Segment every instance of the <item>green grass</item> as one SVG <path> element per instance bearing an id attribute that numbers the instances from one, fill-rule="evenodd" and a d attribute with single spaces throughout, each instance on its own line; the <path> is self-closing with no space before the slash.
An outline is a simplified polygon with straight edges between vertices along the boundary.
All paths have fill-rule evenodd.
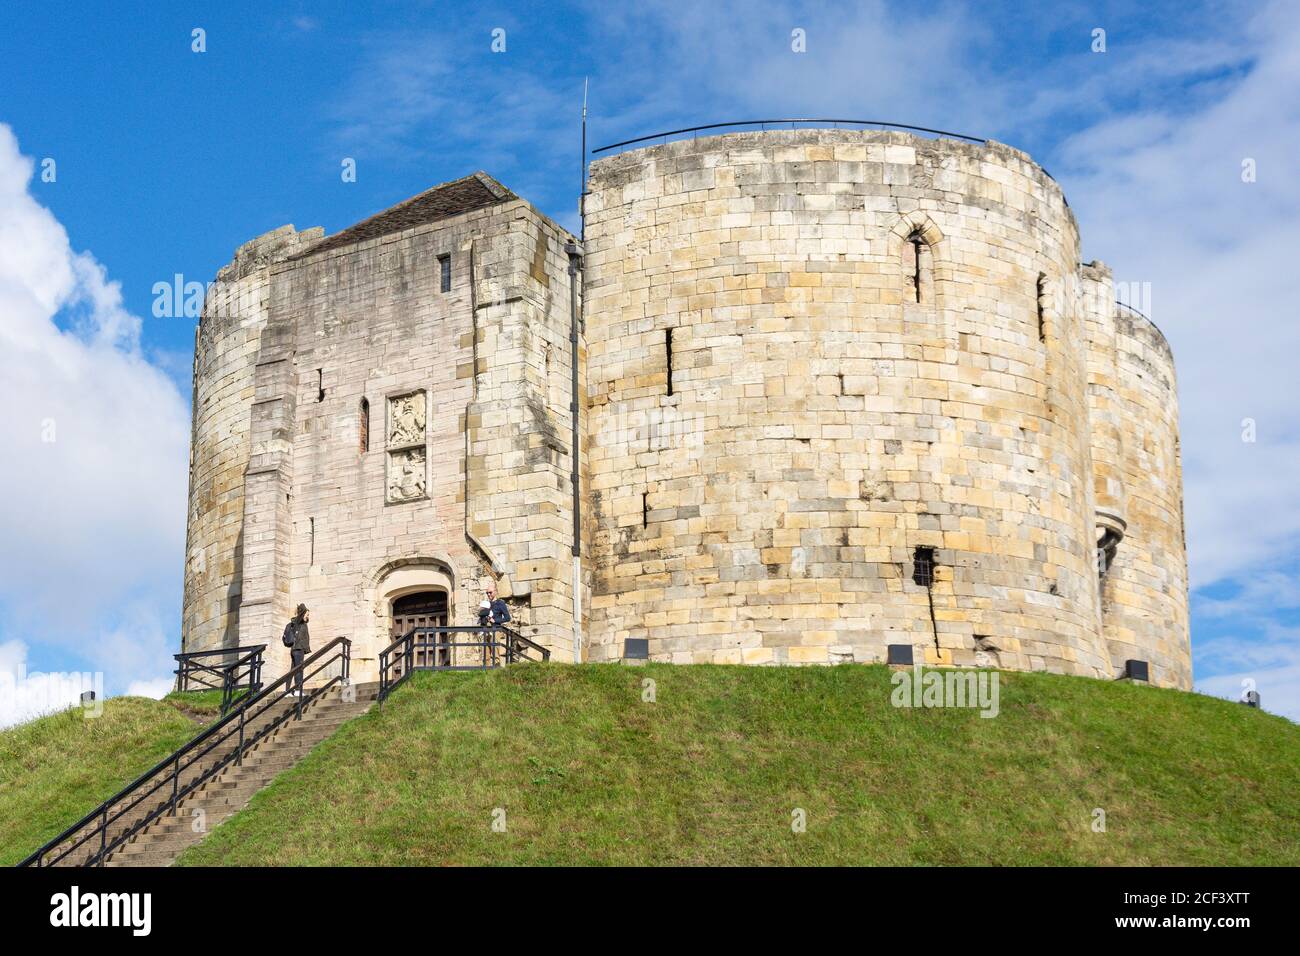
<path id="1" fill-rule="evenodd" d="M 220 693 L 212 694 L 171 695 L 162 701 L 132 696 L 106 699 L 101 716 L 90 718 L 78 707 L 0 731 L 0 865 L 14 865 L 197 734 L 219 711 Z"/>
<path id="2" fill-rule="evenodd" d="M 762 668 L 711 666 L 529 665 L 488 673 L 418 674 L 379 709 L 349 723 L 181 859 L 190 865 L 555 864 L 771 864 L 1294 865 L 1300 862 L 1300 728 L 1286 720 L 1218 699 L 1142 686 L 1049 675 L 1002 673 L 999 717 L 982 720 L 974 710 L 892 708 L 886 667 Z M 791 832 L 793 809 L 806 811 L 806 833 Z M 644 678 L 657 682 L 656 703 L 641 701 Z M 1106 832 L 1093 832 L 1094 807 L 1106 811 Z M 505 810 L 506 832 L 491 828 L 495 809 Z"/>
<path id="3" fill-rule="evenodd" d="M 204 691 L 172 692 L 162 699 L 180 711 L 189 715 L 197 721 L 207 722 L 216 720 L 220 715 L 222 692 L 218 690 L 202 690 Z"/>

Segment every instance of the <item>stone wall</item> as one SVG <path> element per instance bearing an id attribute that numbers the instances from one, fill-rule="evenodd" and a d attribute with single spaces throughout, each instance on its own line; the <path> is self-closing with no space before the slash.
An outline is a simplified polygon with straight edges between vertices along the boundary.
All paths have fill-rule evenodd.
<path id="1" fill-rule="evenodd" d="M 373 680 L 378 651 L 389 642 L 389 602 L 403 593 L 433 588 L 448 591 L 451 624 L 473 624 L 485 585 L 493 582 L 512 605 L 518 629 L 563 654 L 571 649 L 569 430 L 569 289 L 564 244 L 572 238 L 518 199 L 414 229 L 280 260 L 256 273 L 257 335 L 206 348 L 223 359 L 219 365 L 196 364 L 196 396 L 217 390 L 227 397 L 219 420 L 196 399 L 196 436 L 220 430 L 240 436 L 230 451 L 196 439 L 195 456 L 236 503 L 216 535 L 211 478 L 194 486 L 192 532 L 209 540 L 210 557 L 241 578 L 228 592 L 227 643 L 268 643 L 268 677 L 288 667 L 278 635 L 298 602 L 310 606 L 314 648 L 339 635 L 353 639 L 354 674 Z M 187 627 L 185 650 L 213 647 L 213 625 Z M 452 291 L 440 291 L 440 256 L 451 256 Z M 189 570 L 186 594 L 219 590 Z M 368 405 L 368 449 L 362 447 L 363 399 Z"/>
<path id="2" fill-rule="evenodd" d="M 595 519 L 590 636 L 593 660 L 617 659 L 627 638 L 648 638 L 652 658 L 684 662 L 821 663 L 882 660 L 888 643 L 912 643 L 919 659 L 1109 676 L 1113 667 L 1100 627 L 1086 349 L 1075 222 L 1056 183 L 1022 153 L 997 144 L 968 145 L 895 133 L 803 130 L 710 137 L 625 153 L 593 163 L 587 210 L 589 461 Z M 914 582 L 916 548 L 932 548 L 938 565 L 932 589 Z M 672 393 L 668 395 L 670 329 Z"/>
<path id="3" fill-rule="evenodd" d="M 511 213 L 510 230 L 475 251 L 477 314 L 472 401 L 468 407 L 468 529 L 475 540 L 485 542 L 505 570 L 500 594 L 513 606 L 513 618 L 532 627 L 525 631 L 552 650 L 557 659 L 573 660 L 572 546 L 573 542 L 571 344 L 570 284 L 565 246 L 573 237 L 521 203 Z M 579 339 L 579 372 L 581 376 L 584 347 Z"/>
<path id="4" fill-rule="evenodd" d="M 193 408 L 185 578 L 182 618 L 182 647 L 186 651 L 215 649 L 237 645 L 243 586 L 242 547 L 245 472 L 250 458 L 251 407 L 254 397 L 254 371 L 266 321 L 270 266 L 323 237 L 319 228 L 296 232 L 292 226 L 285 226 L 240 246 L 232 263 L 220 271 L 207 296 L 195 338 Z"/>
<path id="5" fill-rule="evenodd" d="M 1116 310 L 1117 352 L 1125 427 L 1124 478 L 1127 494 L 1127 531 L 1104 581 L 1103 602 L 1106 633 L 1116 670 L 1130 657 L 1151 662 L 1153 683 L 1190 689 L 1192 685 L 1188 606 L 1188 583 L 1176 383 L 1172 354 L 1161 332 L 1145 317 L 1121 307 Z"/>
<path id="6" fill-rule="evenodd" d="M 1127 659 L 1148 660 L 1152 683 L 1190 689 L 1191 675 L 1186 561 L 1176 386 L 1172 354 L 1162 334 L 1147 318 L 1116 303 L 1111 272 L 1104 263 L 1094 262 L 1081 267 L 1084 310 L 1087 314 L 1090 415 L 1101 577 L 1102 623 L 1114 674 L 1121 674 Z"/>
<path id="7" fill-rule="evenodd" d="M 287 665 L 277 637 L 297 602 L 311 606 L 314 644 L 351 637 L 357 677 L 374 678 L 395 597 L 430 588 L 447 591 L 452 624 L 470 624 L 488 582 L 513 606 L 516 625 L 565 660 L 617 661 L 630 638 L 646 638 L 654 660 L 798 665 L 883 660 L 889 644 L 912 644 L 920 661 L 1115 677 L 1129 657 L 1151 660 L 1156 683 L 1190 687 L 1186 569 L 1173 361 L 1164 339 L 1146 319 L 1116 307 L 1109 271 L 1100 263 L 1080 266 L 1077 225 L 1056 183 L 1021 151 L 875 131 L 797 130 L 722 135 L 626 152 L 592 164 L 585 255 L 585 332 L 578 340 L 583 480 L 582 651 L 574 647 L 568 233 L 484 176 L 475 209 L 418 225 L 418 212 L 443 202 L 436 189 L 390 211 L 403 225 L 385 233 L 381 215 L 324 243 L 286 227 L 242 247 L 209 300 L 196 347 L 194 436 L 184 624 L 185 649 L 267 642 L 272 677 Z M 450 256 L 451 291 L 442 291 L 440 258 Z"/>

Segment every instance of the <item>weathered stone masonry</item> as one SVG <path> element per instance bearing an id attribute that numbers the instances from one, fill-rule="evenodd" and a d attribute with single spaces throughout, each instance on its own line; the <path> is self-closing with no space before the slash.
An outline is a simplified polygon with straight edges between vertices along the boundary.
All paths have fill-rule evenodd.
<path id="1" fill-rule="evenodd" d="M 655 660 L 792 664 L 883 660 L 886 644 L 914 644 L 920 660 L 1115 677 L 1128 657 L 1150 660 L 1155 683 L 1191 686 L 1175 377 L 1168 345 L 1147 319 L 1116 306 L 1108 268 L 1080 264 L 1078 230 L 1058 186 L 1024 154 L 996 143 L 969 145 L 896 133 L 806 130 L 723 135 L 624 153 L 593 163 L 586 207 L 584 334 L 580 338 L 585 660 L 618 660 L 628 638 L 646 638 Z M 313 607 L 313 634 L 355 638 L 362 674 L 388 639 L 391 600 L 421 588 L 446 591 L 454 623 L 470 623 L 484 583 L 496 580 L 526 632 L 572 660 L 568 233 L 481 173 L 436 189 L 328 239 L 286 227 L 241 248 L 210 298 L 199 330 L 184 639 L 186 649 L 270 642 L 299 600 Z M 918 547 L 934 554 L 934 584 L 918 583 Z M 369 451 L 360 451 L 362 398 L 369 403 Z M 452 289 L 440 291 L 447 255 Z"/>
<path id="2" fill-rule="evenodd" d="M 934 662 L 972 664 L 980 651 L 999 666 L 1113 677 L 1129 656 L 1152 661 L 1157 683 L 1191 686 L 1172 359 L 1158 331 L 1141 317 L 1117 312 L 1105 267 L 1081 267 L 1075 222 L 1057 185 L 1024 154 L 997 144 L 968 145 L 895 133 L 792 131 L 725 135 L 633 151 L 594 163 L 587 206 L 588 463 L 594 507 L 591 658 L 616 659 L 624 638 L 649 638 L 651 657 L 682 662 L 819 663 L 883 660 L 887 643 L 912 643 Z M 1104 527 L 1127 529 L 1099 586 L 1095 545 Z M 937 566 L 931 594 L 913 578 L 916 548 L 933 548 Z"/>
<path id="3" fill-rule="evenodd" d="M 415 591 L 445 591 L 452 624 L 472 624 L 484 584 L 494 580 L 524 631 L 571 655 L 571 598 L 568 568 L 572 518 L 568 460 L 569 380 L 567 234 L 482 173 L 446 186 L 411 201 L 329 239 L 284 228 L 242 249 L 207 301 L 196 357 L 195 444 L 183 629 L 185 650 L 268 642 L 271 674 L 288 665 L 277 635 L 299 601 L 311 606 L 317 645 L 340 634 L 352 637 L 357 676 L 374 677 L 377 652 L 388 644 L 391 600 Z M 362 450 L 363 399 L 368 404 L 368 449 Z M 442 257 L 449 257 L 450 289 L 442 292 Z M 223 284 L 238 275 L 257 295 Z M 224 313 L 232 296 L 240 307 Z"/>

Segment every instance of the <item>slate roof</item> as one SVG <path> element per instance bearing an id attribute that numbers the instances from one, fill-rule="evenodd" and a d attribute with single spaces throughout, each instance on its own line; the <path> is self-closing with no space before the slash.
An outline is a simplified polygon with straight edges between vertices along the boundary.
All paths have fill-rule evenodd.
<path id="1" fill-rule="evenodd" d="M 484 172 L 478 171 L 471 175 L 436 186 L 326 238 L 291 258 L 300 258 L 377 237 L 394 233 L 514 199 L 518 197 Z"/>

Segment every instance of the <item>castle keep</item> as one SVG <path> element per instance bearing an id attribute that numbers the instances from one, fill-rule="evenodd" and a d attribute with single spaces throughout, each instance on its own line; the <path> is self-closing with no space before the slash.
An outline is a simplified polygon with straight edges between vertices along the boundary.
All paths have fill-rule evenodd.
<path id="1" fill-rule="evenodd" d="M 994 142 L 970 144 L 893 132 L 806 129 L 726 134 L 624 152 L 591 164 L 584 244 L 483 173 L 437 187 L 333 236 L 287 226 L 242 245 L 209 294 L 197 333 L 183 637 L 184 651 L 266 643 L 273 674 L 288 664 L 277 637 L 298 602 L 309 605 L 316 645 L 341 634 L 353 640 L 354 674 L 373 678 L 378 653 L 402 629 L 420 623 L 471 624 L 488 582 L 510 603 L 516 627 L 562 660 L 615 661 L 642 639 L 652 659 L 684 663 L 817 664 L 884 661 L 887 645 L 911 644 L 917 661 L 1118 677 L 1128 659 L 1149 661 L 1153 683 L 1191 688 L 1187 582 L 1174 368 L 1167 342 L 1147 318 L 1116 304 L 1110 270 L 1081 262 L 1077 225 L 1057 184 L 1025 154 Z M 575 522 L 571 401 L 577 355 L 580 512 Z"/>

